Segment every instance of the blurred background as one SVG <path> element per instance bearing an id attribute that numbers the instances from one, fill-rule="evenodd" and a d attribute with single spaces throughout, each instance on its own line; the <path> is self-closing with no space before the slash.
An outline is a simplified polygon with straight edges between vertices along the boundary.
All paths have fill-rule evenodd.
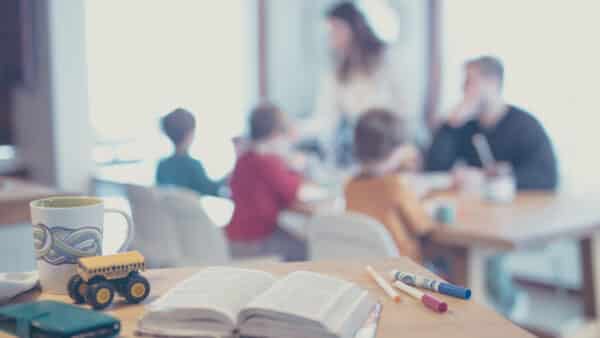
<path id="1" fill-rule="evenodd" d="M 89 192 L 112 198 L 115 205 L 125 205 L 122 183 L 153 184 L 157 162 L 171 153 L 170 141 L 161 134 L 159 119 L 179 106 L 194 113 L 198 121 L 191 156 L 201 159 L 210 177 L 217 179 L 232 171 L 237 156 L 231 139 L 245 133 L 246 123 L 251 107 L 264 98 L 277 103 L 290 117 L 308 121 L 316 108 L 322 74 L 332 67 L 324 15 L 336 0 L 238 0 L 216 1 L 182 0 L 4 0 L 0 2 L 0 175 L 20 177 L 65 191 Z M 600 188 L 600 162 L 596 157 L 597 128 L 600 123 L 596 93 L 600 74 L 600 48 L 594 43 L 600 24 L 596 17 L 600 9 L 598 1 L 490 0 L 355 0 L 379 38 L 390 44 L 391 56 L 397 59 L 403 82 L 409 84 L 407 94 L 424 143 L 431 138 L 427 125 L 432 117 L 445 114 L 462 97 L 464 60 L 488 53 L 504 61 L 506 78 L 504 91 L 507 101 L 516 102 L 541 120 L 551 138 L 560 163 L 561 187 Z M 577 298 L 581 283 L 580 254 L 576 241 L 567 240 L 510 255 L 510 267 L 517 282 L 532 293 L 531 302 L 546 310 L 529 314 L 522 325 L 543 336 L 561 335 L 584 321 L 583 305 Z M 215 206 L 216 217 L 226 224 L 230 207 Z"/>
<path id="2" fill-rule="evenodd" d="M 196 142 L 193 152 L 203 159 L 211 176 L 220 177 L 231 169 L 235 159 L 229 138 L 241 134 L 249 107 L 265 96 L 281 105 L 290 114 L 301 117 L 310 116 L 314 109 L 320 74 L 329 67 L 324 12 L 334 1 L 229 1 L 220 3 L 191 1 L 84 1 L 72 8 L 60 9 L 60 3 L 38 5 L 36 1 L 9 0 L 2 3 L 2 89 L 0 137 L 3 168 L 16 163 L 44 181 L 54 184 L 53 163 L 60 163 L 60 147 L 74 147 L 68 139 L 85 124 L 94 164 L 103 166 L 157 160 L 169 152 L 168 140 L 159 135 L 158 119 L 175 107 L 186 107 L 202 120 L 212 116 L 210 128 L 200 123 L 197 131 L 201 138 L 211 141 L 210 152 L 206 142 Z M 364 7 L 378 35 L 392 43 L 410 81 L 415 99 L 422 107 L 420 114 L 445 111 L 460 98 L 462 87 L 462 64 L 468 58 L 483 54 L 498 55 L 504 62 L 507 75 L 505 94 L 509 101 L 518 102 L 541 120 L 551 135 L 559 156 L 565 182 L 593 180 L 599 164 L 589 158 L 597 117 L 592 108 L 599 50 L 591 44 L 596 23 L 593 16 L 598 5 L 592 1 L 567 2 L 521 1 L 438 2 L 432 14 L 430 2 L 365 0 L 356 2 Z M 71 103 L 78 117 L 41 115 L 43 109 L 31 105 L 52 101 L 55 106 L 61 104 L 60 95 L 73 98 L 77 90 L 87 92 L 85 102 Z M 38 123 L 51 128 L 55 125 L 72 133 L 59 133 L 48 130 L 47 134 L 63 134 L 64 142 L 49 142 L 52 136 L 38 133 L 37 140 L 31 140 L 29 128 L 38 128 Z M 71 65 L 68 72 L 55 71 L 63 63 Z"/>

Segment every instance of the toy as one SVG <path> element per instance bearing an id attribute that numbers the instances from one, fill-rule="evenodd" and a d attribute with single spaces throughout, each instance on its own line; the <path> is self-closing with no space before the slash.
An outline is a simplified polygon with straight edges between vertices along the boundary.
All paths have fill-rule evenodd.
<path id="1" fill-rule="evenodd" d="M 117 336 L 122 328 L 119 320 L 111 316 L 68 304 L 54 301 L 38 301 L 34 302 L 7 306 L 0 308 L 0 330 L 19 337 L 110 337 Z"/>
<path id="2" fill-rule="evenodd" d="M 129 302 L 127 303 L 138 303 L 144 300 L 148 295 L 150 291 L 150 285 L 147 279 L 138 273 L 144 270 L 144 257 L 137 251 L 128 252 L 105 256 L 82 257 L 78 259 L 77 274 L 72 277 L 68 284 L 68 292 L 70 296 L 76 304 L 87 303 L 97 310 L 104 309 L 112 303 L 116 291 Z"/>

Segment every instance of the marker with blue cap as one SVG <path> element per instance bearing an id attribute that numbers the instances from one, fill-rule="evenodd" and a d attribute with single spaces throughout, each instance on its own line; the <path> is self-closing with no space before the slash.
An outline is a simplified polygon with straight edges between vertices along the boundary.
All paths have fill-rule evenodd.
<path id="1" fill-rule="evenodd" d="M 454 297 L 464 299 L 469 299 L 471 296 L 471 291 L 470 289 L 444 282 L 431 279 L 413 274 L 414 273 L 402 272 L 394 269 L 391 273 L 394 280 L 397 280 L 409 285 L 423 288 Z"/>

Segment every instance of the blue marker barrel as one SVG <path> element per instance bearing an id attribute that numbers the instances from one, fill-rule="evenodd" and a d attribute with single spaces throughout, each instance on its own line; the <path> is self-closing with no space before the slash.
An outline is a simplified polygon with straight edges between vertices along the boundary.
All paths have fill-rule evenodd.
<path id="1" fill-rule="evenodd" d="M 406 284 L 431 290 L 439 293 L 458 298 L 465 299 L 470 299 L 471 295 L 471 289 L 466 288 L 448 283 L 427 278 L 410 273 L 395 270 L 390 273 L 394 279 L 406 283 Z"/>
<path id="2" fill-rule="evenodd" d="M 470 299 L 471 295 L 471 291 L 470 289 L 448 283 L 442 282 L 440 282 L 438 286 L 438 291 L 439 293 L 463 299 Z"/>

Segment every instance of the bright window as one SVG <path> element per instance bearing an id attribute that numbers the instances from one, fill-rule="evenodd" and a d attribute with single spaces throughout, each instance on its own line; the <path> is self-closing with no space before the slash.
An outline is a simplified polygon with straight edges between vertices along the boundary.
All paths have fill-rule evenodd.
<path id="1" fill-rule="evenodd" d="M 252 2 L 241 0 L 231 1 L 165 0 L 86 0 L 87 50 L 91 116 L 97 139 L 95 157 L 98 162 L 149 160 L 153 161 L 172 152 L 170 144 L 160 132 L 159 117 L 178 107 L 184 107 L 195 113 L 197 118 L 197 137 L 191 154 L 202 160 L 211 176 L 221 176 L 231 169 L 234 162 L 234 155 L 231 138 L 243 132 L 246 113 L 253 98 L 252 72 L 255 68 L 251 24 Z"/>

